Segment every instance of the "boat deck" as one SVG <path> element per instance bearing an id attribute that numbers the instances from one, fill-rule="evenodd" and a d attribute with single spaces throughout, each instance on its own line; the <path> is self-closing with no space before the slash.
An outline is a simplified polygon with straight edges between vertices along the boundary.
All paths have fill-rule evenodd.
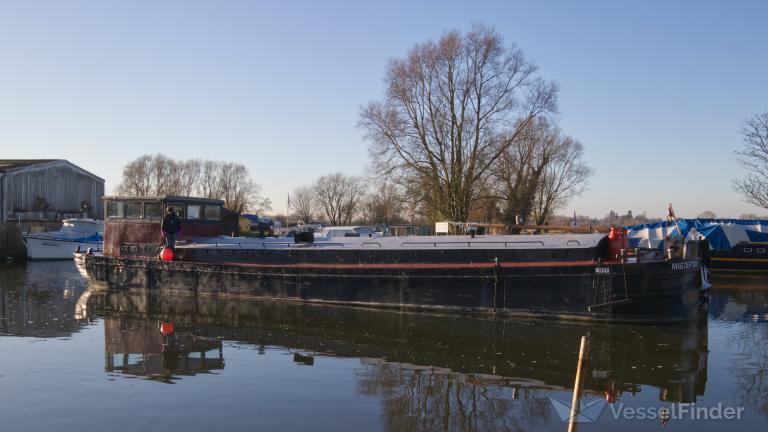
<path id="1" fill-rule="evenodd" d="M 588 249 L 596 247 L 605 236 L 604 234 L 568 234 L 564 235 L 499 235 L 470 237 L 466 236 L 352 237 L 338 237 L 330 239 L 316 239 L 314 243 L 296 243 L 288 238 L 272 238 L 218 237 L 196 239 L 190 242 L 176 244 L 178 249 L 309 249 L 313 248 L 351 250 L 425 250 L 448 249 Z"/>

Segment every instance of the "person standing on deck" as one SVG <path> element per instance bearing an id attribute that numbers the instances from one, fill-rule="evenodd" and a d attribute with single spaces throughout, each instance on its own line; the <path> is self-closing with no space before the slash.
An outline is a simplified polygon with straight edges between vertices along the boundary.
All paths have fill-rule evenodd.
<path id="1" fill-rule="evenodd" d="M 166 210 L 166 213 L 161 223 L 161 230 L 165 240 L 165 245 L 175 253 L 175 244 L 178 233 L 181 229 L 181 222 L 179 218 L 172 207 L 169 206 Z"/>

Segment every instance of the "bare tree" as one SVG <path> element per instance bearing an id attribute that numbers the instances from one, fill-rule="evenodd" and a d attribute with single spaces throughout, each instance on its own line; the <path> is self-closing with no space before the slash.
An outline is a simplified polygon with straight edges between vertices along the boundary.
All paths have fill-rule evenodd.
<path id="1" fill-rule="evenodd" d="M 741 132 L 744 148 L 735 152 L 738 156 L 737 161 L 748 173 L 746 178 L 734 181 L 734 189 L 741 194 L 745 202 L 768 209 L 768 111 L 755 115 L 745 120 Z"/>
<path id="2" fill-rule="evenodd" d="M 364 193 L 364 189 L 360 178 L 355 176 L 347 176 L 341 173 L 336 173 L 321 177 L 317 182 L 314 188 L 317 195 L 317 202 L 324 210 L 329 222 L 334 225 L 346 225 L 350 223 L 357 209 L 360 199 Z"/>
<path id="3" fill-rule="evenodd" d="M 385 79 L 386 95 L 384 102 L 373 102 L 362 108 L 360 125 L 366 130 L 377 174 L 418 183 L 424 190 L 425 203 L 435 218 L 463 221 L 467 219 L 473 200 L 477 199 L 489 168 L 510 146 L 533 119 L 556 108 L 557 84 L 543 81 L 535 76 L 536 68 L 515 45 L 506 48 L 500 35 L 492 29 L 476 24 L 470 32 L 463 35 L 457 31 L 448 32 L 436 43 L 430 41 L 415 46 L 406 57 L 390 61 Z"/>
<path id="4" fill-rule="evenodd" d="M 400 190 L 393 183 L 383 182 L 363 197 L 360 203 L 360 212 L 363 223 L 370 225 L 376 225 L 381 224 L 389 226 L 403 221 L 402 215 L 404 207 L 404 199 Z"/>
<path id="5" fill-rule="evenodd" d="M 143 155 L 125 166 L 123 170 L 121 183 L 117 186 L 117 192 L 124 195 L 147 196 L 155 192 L 149 173 L 152 162 L 152 156 L 148 155 Z"/>
<path id="6" fill-rule="evenodd" d="M 197 192 L 199 185 L 202 163 L 200 160 L 195 159 L 191 159 L 186 161 L 177 163 L 176 170 L 174 177 L 178 183 L 177 190 L 179 195 L 184 196 L 191 196 Z"/>
<path id="7" fill-rule="evenodd" d="M 219 184 L 218 188 L 221 195 L 219 198 L 225 201 L 225 207 L 238 213 L 242 213 L 249 210 L 257 213 L 271 209 L 271 203 L 268 199 L 264 199 L 260 197 L 261 186 L 257 184 L 252 180 L 248 171 L 243 165 L 234 163 L 224 163 L 220 164 Z"/>
<path id="8" fill-rule="evenodd" d="M 178 195 L 176 188 L 178 185 L 172 179 L 176 166 L 175 162 L 162 154 L 155 154 L 152 159 L 152 163 L 150 171 L 150 176 L 155 187 L 155 195 Z"/>
<path id="9" fill-rule="evenodd" d="M 547 168 L 556 155 L 556 149 L 557 133 L 547 120 L 542 117 L 531 121 L 525 126 L 512 143 L 500 156 L 491 169 L 492 179 L 492 187 L 503 204 L 503 219 L 506 223 L 511 225 L 516 223 L 519 216 L 528 221 L 529 216 L 533 213 L 537 191 L 543 180 Z"/>
<path id="10" fill-rule="evenodd" d="M 157 195 L 180 195 L 181 181 L 178 175 L 180 170 L 179 163 L 172 160 L 161 154 L 154 155 L 144 155 L 129 163 L 123 170 L 123 180 L 117 189 L 120 193 L 140 196 Z"/>
<path id="11" fill-rule="evenodd" d="M 317 204 L 315 196 L 315 192 L 312 187 L 306 186 L 299 186 L 289 195 L 290 209 L 291 213 L 295 218 L 304 223 L 309 223 L 313 221 L 313 217 L 316 211 Z"/>
<path id="12" fill-rule="evenodd" d="M 537 188 L 534 200 L 533 214 L 535 223 L 539 225 L 544 225 L 553 212 L 564 207 L 569 200 L 581 194 L 586 188 L 588 179 L 594 172 L 583 161 L 583 144 L 569 136 L 561 136 L 557 132 L 555 140 L 550 143 L 554 145 L 552 151 L 553 155 L 543 172 Z"/>
<path id="13" fill-rule="evenodd" d="M 201 167 L 199 185 L 199 191 L 202 196 L 206 198 L 216 198 L 222 195 L 220 188 L 221 164 L 219 161 L 207 160 L 201 163 Z"/>
<path id="14" fill-rule="evenodd" d="M 254 182 L 244 165 L 210 160 L 203 161 L 197 160 L 173 160 L 161 154 L 144 155 L 126 165 L 123 171 L 123 180 L 117 189 L 119 193 L 138 196 L 161 195 L 201 196 L 225 201 L 225 206 L 231 210 L 241 213 L 248 210 L 259 212 L 271 209 L 271 201 L 260 196 L 261 186 Z"/>
<path id="15" fill-rule="evenodd" d="M 697 218 L 702 219 L 714 219 L 716 218 L 716 214 L 713 212 L 709 210 L 705 210 L 705 211 L 698 215 Z"/>
<path id="16" fill-rule="evenodd" d="M 536 224 L 544 224 L 554 211 L 562 207 L 572 198 L 582 193 L 586 187 L 586 181 L 593 172 L 583 161 L 583 145 L 572 137 L 566 136 L 548 119 L 541 117 L 530 121 L 512 144 L 499 158 L 491 169 L 490 195 L 498 197 L 503 205 L 502 220 L 511 225 L 518 222 L 518 217 Z"/>

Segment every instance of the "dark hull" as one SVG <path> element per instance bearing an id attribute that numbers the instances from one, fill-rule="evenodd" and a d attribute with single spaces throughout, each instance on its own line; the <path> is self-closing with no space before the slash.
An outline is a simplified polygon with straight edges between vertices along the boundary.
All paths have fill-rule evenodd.
<path id="1" fill-rule="evenodd" d="M 711 259 L 711 270 L 717 272 L 742 273 L 768 274 L 768 258 L 764 259 L 756 258 L 744 258 L 731 256 L 728 254 L 723 254 L 721 255 L 714 255 Z"/>
<path id="2" fill-rule="evenodd" d="M 204 294 L 217 294 L 360 306 L 500 315 L 619 321 L 649 321 L 689 319 L 697 317 L 706 295 L 701 289 L 700 260 L 603 265 L 600 273 L 591 261 L 471 263 L 395 263 L 361 264 L 325 263 L 299 264 L 165 262 L 139 257 L 114 257 L 88 256 L 86 263 L 87 273 L 96 279 L 127 288 L 135 287 L 164 291 L 183 291 Z"/>
<path id="3" fill-rule="evenodd" d="M 711 252 L 711 261 L 710 266 L 713 271 L 720 272 L 737 274 L 742 273 L 768 274 L 768 243 L 754 242 L 742 242 L 735 246 L 729 250 L 720 250 Z"/>

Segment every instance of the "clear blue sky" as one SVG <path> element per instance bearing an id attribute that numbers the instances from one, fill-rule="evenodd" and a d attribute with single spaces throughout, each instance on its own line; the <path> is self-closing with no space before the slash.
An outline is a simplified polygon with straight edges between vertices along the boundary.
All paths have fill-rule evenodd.
<path id="1" fill-rule="evenodd" d="M 602 216 L 613 210 L 664 216 L 667 203 L 673 201 L 680 216 L 694 216 L 706 209 L 726 217 L 748 212 L 768 213 L 743 203 L 731 188 L 731 181 L 742 174 L 732 154 L 741 144 L 738 131 L 744 117 L 768 109 L 768 1 L 669 2 L 637 1 L 576 2 L 572 1 L 299 2 L 219 1 L 0 1 L 0 158 L 65 158 L 107 179 L 108 192 L 119 182 L 122 166 L 142 154 L 160 152 L 174 158 L 211 158 L 244 162 L 278 211 L 284 211 L 287 192 L 333 170 L 360 174 L 368 162 L 367 148 L 357 124 L 359 105 L 382 97 L 386 60 L 404 55 L 415 43 L 438 38 L 447 29 L 468 29 L 473 21 L 493 26 L 510 42 L 514 41 L 539 65 L 541 76 L 561 83 L 559 120 L 564 131 L 585 143 L 587 162 L 596 170 L 588 191 L 562 212 Z"/>

